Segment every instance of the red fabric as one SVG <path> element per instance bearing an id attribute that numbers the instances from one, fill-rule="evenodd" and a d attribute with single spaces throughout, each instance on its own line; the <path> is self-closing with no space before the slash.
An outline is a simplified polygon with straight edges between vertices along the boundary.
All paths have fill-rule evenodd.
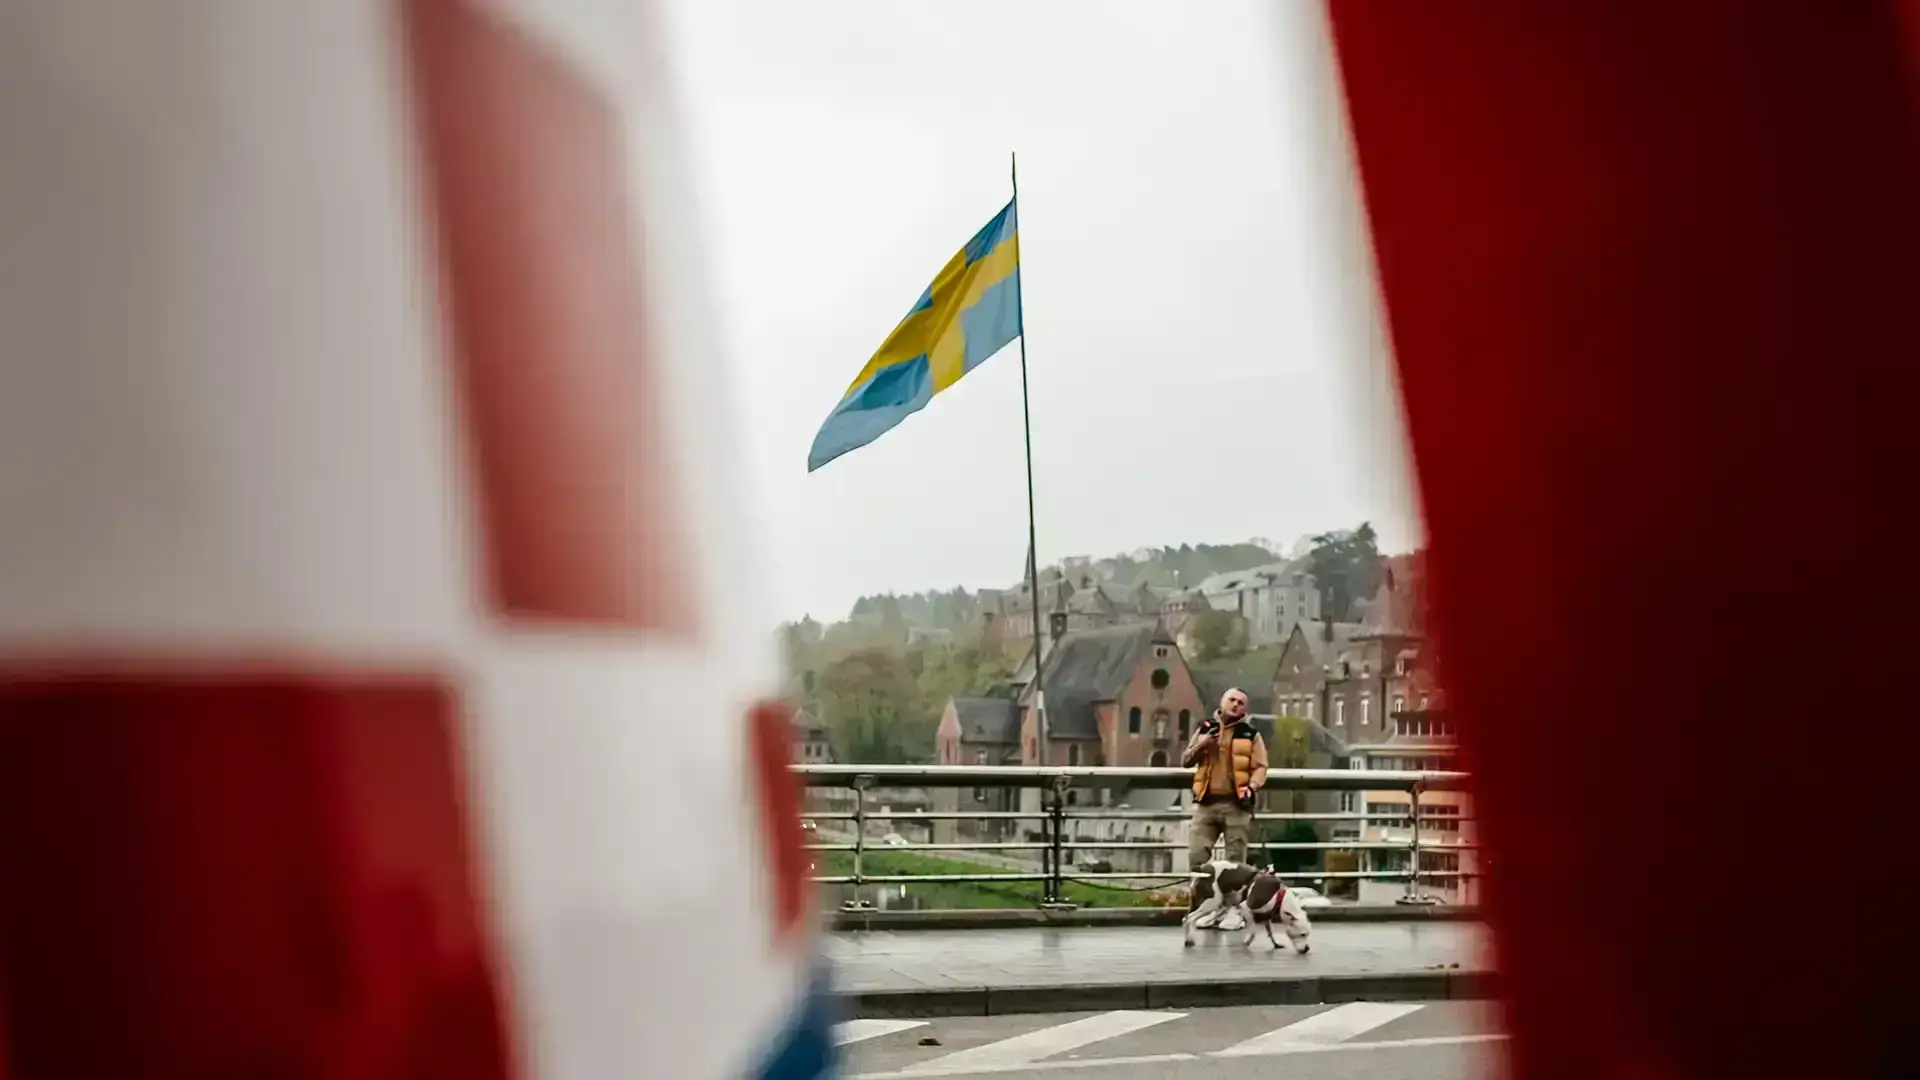
<path id="1" fill-rule="evenodd" d="M 508 1049 L 464 820 L 453 695 L 434 678 L 328 678 L 297 674 L 0 677 L 0 985 L 8 1080 L 98 1080 L 103 1077 L 428 1078 L 495 1080 L 509 1076 Z"/>
<path id="2" fill-rule="evenodd" d="M 765 702 L 751 707 L 747 719 L 752 770 L 756 785 L 762 842 L 765 846 L 773 904 L 775 941 L 783 943 L 799 942 L 813 891 L 801 819 L 803 807 L 800 786 L 791 769 L 794 742 L 791 727 L 793 708 L 783 704 Z"/>
<path id="3" fill-rule="evenodd" d="M 690 641 L 698 630 L 698 609 L 664 431 L 640 304 L 642 294 L 621 114 L 598 86 L 563 54 L 478 0 L 399 0 L 438 251 L 449 361 L 465 414 L 464 440 L 472 454 L 490 601 L 495 612 L 515 620 L 650 631 Z"/>
<path id="4" fill-rule="evenodd" d="M 1920 173 L 1912 64 L 1894 3 L 1758 4 L 1742 0 L 1557 4 L 1331 0 L 1331 12 L 1430 539 L 1431 614 L 1495 872 L 1487 888 L 1523 1078 L 1887 1076 L 1910 1034 L 1916 940 L 1910 917 L 1916 730 L 1901 678 L 1917 598 L 1903 513 L 1913 488 L 1914 363 L 1920 360 Z"/>

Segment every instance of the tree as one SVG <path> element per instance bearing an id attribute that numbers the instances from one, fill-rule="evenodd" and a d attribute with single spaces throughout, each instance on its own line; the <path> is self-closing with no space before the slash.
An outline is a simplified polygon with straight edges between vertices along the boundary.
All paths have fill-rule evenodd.
<path id="1" fill-rule="evenodd" d="M 891 594 L 878 598 L 877 606 L 880 617 L 880 631 L 884 642 L 888 644 L 904 644 L 908 637 L 908 624 L 900 599 Z"/>
<path id="2" fill-rule="evenodd" d="M 1297 717 L 1276 717 L 1274 735 L 1267 748 L 1270 769 L 1302 769 L 1308 766 L 1311 747 L 1310 722 Z M 1317 830 L 1310 822 L 1292 820 L 1264 827 L 1263 842 L 1311 843 L 1319 841 Z M 1318 850 L 1281 850 L 1269 852 L 1276 871 L 1284 873 L 1297 873 L 1317 868 L 1320 862 Z M 1274 803 L 1286 805 L 1290 813 L 1305 813 L 1307 798 L 1304 791 L 1282 789 L 1270 793 Z"/>
<path id="3" fill-rule="evenodd" d="M 1314 546 L 1309 554 L 1309 569 L 1322 593 L 1323 614 L 1340 621 L 1348 618 L 1357 599 L 1372 597 L 1379 588 L 1384 576 L 1383 561 L 1378 549 L 1376 535 L 1370 523 L 1362 523 L 1357 529 L 1333 531 L 1313 537 Z"/>
<path id="4" fill-rule="evenodd" d="M 1233 649 L 1237 626 L 1237 617 L 1233 612 L 1210 610 L 1195 617 L 1190 633 L 1195 647 L 1195 662 L 1205 664 L 1226 655 Z"/>
<path id="5" fill-rule="evenodd" d="M 1305 769 L 1308 765 L 1311 746 L 1310 721 L 1298 717 L 1284 716 L 1275 718 L 1273 738 L 1267 747 L 1270 769 Z M 1278 803 L 1284 793 L 1287 797 L 1289 812 L 1302 813 L 1306 811 L 1307 794 L 1303 791 L 1280 789 L 1272 793 L 1274 802 Z"/>
<path id="6" fill-rule="evenodd" d="M 1004 654 L 976 643 L 924 648 L 918 681 L 921 698 L 936 723 L 949 698 L 956 695 L 986 695 L 1000 692 L 1012 678 L 1012 663 Z"/>
<path id="7" fill-rule="evenodd" d="M 1262 843 L 1317 843 L 1320 837 L 1311 822 L 1294 820 L 1264 827 L 1262 831 Z M 1269 860 L 1278 873 L 1301 873 L 1319 869 L 1321 852 L 1313 849 L 1283 849 L 1269 852 Z"/>
<path id="8" fill-rule="evenodd" d="M 931 759 L 934 725 L 928 722 L 918 688 L 901 655 L 885 648 L 864 648 L 846 655 L 821 670 L 816 681 L 817 700 L 838 760 L 859 764 L 898 764 Z"/>

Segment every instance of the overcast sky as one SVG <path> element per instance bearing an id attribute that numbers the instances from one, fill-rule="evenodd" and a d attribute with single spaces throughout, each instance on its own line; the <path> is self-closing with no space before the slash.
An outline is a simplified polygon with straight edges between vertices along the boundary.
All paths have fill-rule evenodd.
<path id="1" fill-rule="evenodd" d="M 1338 116 L 1312 67 L 1325 59 L 1305 15 L 1278 18 L 1266 3 L 890 2 L 886 0 L 680 0 L 670 5 L 706 218 L 751 475 L 750 511 L 763 531 L 780 614 L 840 618 L 860 593 L 1007 585 L 1021 573 L 1026 535 L 1018 344 L 1010 346 L 881 439 L 808 475 L 804 463 L 813 436 L 850 381 L 945 261 L 1009 198 L 1008 151 L 1020 152 L 1021 230 L 1041 560 L 1172 543 L 1296 537 L 1372 518 L 1393 549 L 1416 541 L 1391 390 L 1377 344 L 1341 312 L 1371 287 L 1341 259 L 1364 249 L 1340 231 L 1336 196 L 1347 167 L 1325 121 Z"/>

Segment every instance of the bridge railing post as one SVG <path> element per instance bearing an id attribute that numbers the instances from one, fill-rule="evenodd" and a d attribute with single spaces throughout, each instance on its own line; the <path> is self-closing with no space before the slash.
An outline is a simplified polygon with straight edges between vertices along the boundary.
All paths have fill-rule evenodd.
<path id="1" fill-rule="evenodd" d="M 1043 889 L 1042 908 L 1057 909 L 1074 907 L 1064 897 L 1064 855 L 1067 844 L 1068 820 L 1065 811 L 1066 793 L 1071 781 L 1067 776 L 1056 776 L 1046 794 L 1046 802 L 1049 846 L 1045 853 L 1047 866 L 1043 868 L 1047 876 Z"/>
<path id="2" fill-rule="evenodd" d="M 1410 854 L 1411 866 L 1406 890 L 1399 902 L 1403 904 L 1426 904 L 1434 902 L 1423 893 L 1420 886 L 1422 861 L 1420 799 L 1426 785 L 1424 780 L 1416 779 L 1410 786 L 1410 804 L 1411 826 Z"/>
<path id="3" fill-rule="evenodd" d="M 842 905 L 844 910 L 853 911 L 873 910 L 874 906 L 872 902 L 863 899 L 862 890 L 865 878 L 864 869 L 864 855 L 866 843 L 867 792 L 873 783 L 873 776 L 857 776 L 852 779 L 851 786 L 854 796 L 853 822 L 854 834 L 852 857 L 852 894 Z"/>

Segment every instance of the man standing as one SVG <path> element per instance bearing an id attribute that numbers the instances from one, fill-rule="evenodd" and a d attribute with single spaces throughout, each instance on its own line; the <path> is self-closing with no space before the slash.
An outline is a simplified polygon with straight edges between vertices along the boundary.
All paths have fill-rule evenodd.
<path id="1" fill-rule="evenodd" d="M 1248 699 L 1244 691 L 1234 687 L 1223 694 L 1219 708 L 1211 718 L 1200 725 L 1183 755 L 1182 766 L 1195 768 L 1192 790 L 1196 803 L 1189 830 L 1189 869 L 1199 871 L 1210 859 L 1216 840 L 1225 835 L 1225 858 L 1245 864 L 1254 798 L 1268 775 L 1268 758 L 1263 739 L 1247 717 Z"/>

